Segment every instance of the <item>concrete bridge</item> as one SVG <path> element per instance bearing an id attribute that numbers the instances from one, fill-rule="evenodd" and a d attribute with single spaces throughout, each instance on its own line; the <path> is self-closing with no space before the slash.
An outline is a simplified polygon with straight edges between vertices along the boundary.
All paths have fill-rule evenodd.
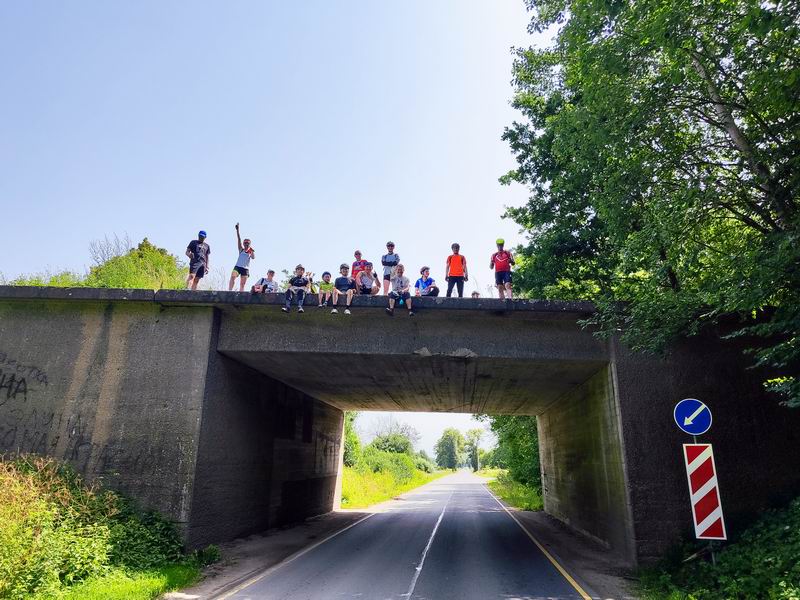
<path id="1" fill-rule="evenodd" d="M 758 373 L 750 371 L 738 345 L 707 336 L 680 342 L 664 358 L 632 353 L 615 339 L 599 339 L 578 324 L 593 311 L 588 303 L 424 298 L 416 318 L 384 315 L 385 298 L 356 298 L 351 317 L 309 307 L 303 315 L 279 312 L 280 298 L 228 292 L 206 292 L 0 287 L 0 452 L 35 452 L 68 460 L 89 479 L 98 479 L 178 521 L 190 546 L 223 541 L 331 510 L 339 497 L 343 410 L 393 410 L 538 415 L 545 510 L 571 527 L 603 543 L 622 564 L 631 565 L 658 557 L 676 540 L 691 533 L 691 514 L 680 444 L 692 441 L 672 424 L 672 406 L 683 397 L 701 398 L 714 410 L 714 426 L 703 439 L 714 443 L 723 505 L 733 535 L 763 509 L 800 491 L 800 412 L 781 408 L 763 394 Z"/>

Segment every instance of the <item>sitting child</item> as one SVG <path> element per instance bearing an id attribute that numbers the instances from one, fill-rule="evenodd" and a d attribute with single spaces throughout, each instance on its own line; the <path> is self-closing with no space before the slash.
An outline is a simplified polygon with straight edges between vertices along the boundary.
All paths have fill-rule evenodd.
<path id="1" fill-rule="evenodd" d="M 354 279 L 348 275 L 349 268 L 345 263 L 340 266 L 340 276 L 335 280 L 335 284 L 333 292 L 333 299 L 332 303 L 333 307 L 331 311 L 332 315 L 338 313 L 336 306 L 341 295 L 344 295 L 346 299 L 346 306 L 343 314 L 350 315 L 351 313 L 350 309 L 353 296 L 356 290 L 356 284 Z"/>
<path id="2" fill-rule="evenodd" d="M 308 277 L 304 276 L 305 270 L 301 264 L 296 266 L 294 276 L 289 281 L 285 296 L 286 301 L 285 306 L 280 309 L 284 312 L 289 312 L 291 304 L 293 298 L 296 298 L 298 309 L 298 313 L 304 313 L 303 303 L 312 279 L 311 274 Z"/>
<path id="3" fill-rule="evenodd" d="M 391 290 L 388 295 L 388 301 L 389 305 L 385 310 L 391 317 L 394 313 L 395 301 L 405 302 L 407 307 L 409 316 L 414 316 L 414 312 L 412 309 L 412 301 L 410 293 L 410 282 L 408 278 L 404 276 L 404 265 L 398 264 L 396 268 L 395 274 L 391 279 Z"/>
<path id="4" fill-rule="evenodd" d="M 421 278 L 418 279 L 415 284 L 415 296 L 426 296 L 437 297 L 439 293 L 439 289 L 436 285 L 434 279 L 430 277 L 430 268 L 424 265 L 420 270 Z"/>
<path id="5" fill-rule="evenodd" d="M 252 286 L 251 291 L 253 293 L 279 293 L 279 283 L 274 280 L 275 270 L 268 270 L 266 277 L 261 278 Z"/>
<path id="6" fill-rule="evenodd" d="M 322 281 L 318 283 L 318 298 L 319 302 L 318 307 L 328 306 L 328 302 L 332 300 L 334 285 L 331 281 L 331 273 L 326 271 L 322 275 Z"/>

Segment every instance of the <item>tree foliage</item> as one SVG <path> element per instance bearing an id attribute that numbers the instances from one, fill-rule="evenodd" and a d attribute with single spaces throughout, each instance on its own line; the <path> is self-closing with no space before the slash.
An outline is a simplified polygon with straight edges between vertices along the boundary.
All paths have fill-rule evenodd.
<path id="1" fill-rule="evenodd" d="M 434 449 L 436 456 L 436 462 L 441 468 L 452 469 L 456 469 L 464 462 L 464 451 L 465 441 L 464 437 L 460 431 L 454 428 L 447 428 L 436 443 Z"/>
<path id="2" fill-rule="evenodd" d="M 346 411 L 344 415 L 345 422 L 344 427 L 344 439 L 343 462 L 345 466 L 352 467 L 357 463 L 361 450 L 361 442 L 355 427 L 355 422 L 359 413 L 355 411 Z"/>
<path id="3" fill-rule="evenodd" d="M 156 247 L 145 237 L 138 246 L 124 254 L 110 258 L 96 266 L 92 267 L 84 285 L 88 287 L 146 289 L 179 289 L 185 286 L 185 272 L 177 257 L 168 253 L 165 249 Z"/>
<path id="4" fill-rule="evenodd" d="M 532 193 L 527 204 L 506 213 L 530 234 L 519 261 L 519 284 L 528 296 L 594 300 L 599 309 L 596 321 L 606 332 L 623 329 L 624 340 L 636 349 L 660 350 L 677 335 L 690 334 L 730 313 L 740 317 L 739 335 L 760 335 L 764 340 L 752 348 L 756 364 L 775 374 L 767 385 L 791 404 L 800 405 L 800 210 L 800 6 L 799 1 L 719 0 L 646 0 L 630 3 L 578 0 L 526 0 L 533 16 L 530 30 L 558 29 L 554 44 L 546 49 L 518 49 L 514 68 L 515 106 L 525 117 L 504 132 L 519 165 L 500 181 L 525 183 Z"/>
<path id="5" fill-rule="evenodd" d="M 497 438 L 497 445 L 487 460 L 487 466 L 491 466 L 508 469 L 508 473 L 513 480 L 540 491 L 541 487 L 541 480 L 537 425 L 535 416 L 491 415 L 478 415 L 478 420 L 488 421 L 491 429 Z"/>
<path id="6" fill-rule="evenodd" d="M 465 450 L 468 462 L 473 471 L 477 471 L 481 468 L 480 455 L 480 441 L 483 435 L 483 430 L 477 428 L 468 430 L 465 436 Z"/>
<path id="7" fill-rule="evenodd" d="M 373 439 L 371 445 L 380 450 L 388 452 L 400 453 L 412 455 L 414 452 L 412 442 L 406 435 L 399 433 L 389 433 L 380 435 Z"/>
<path id="8" fill-rule="evenodd" d="M 43 273 L 21 276 L 11 281 L 11 285 L 140 289 L 183 289 L 186 272 L 179 259 L 164 249 L 154 245 L 146 238 L 135 248 L 127 248 L 122 245 L 130 241 L 126 237 L 122 239 L 116 236 L 112 239 L 106 238 L 90 243 L 90 255 L 95 264 L 85 277 L 70 271 L 63 271 L 55 273 Z"/>

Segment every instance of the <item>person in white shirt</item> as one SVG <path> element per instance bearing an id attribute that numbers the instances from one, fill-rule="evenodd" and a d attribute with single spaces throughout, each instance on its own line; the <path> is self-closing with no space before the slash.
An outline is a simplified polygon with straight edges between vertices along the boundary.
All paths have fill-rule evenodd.
<path id="1" fill-rule="evenodd" d="M 393 316 L 394 312 L 395 302 L 399 300 L 401 303 L 405 303 L 407 307 L 409 316 L 414 316 L 414 312 L 412 309 L 412 300 L 410 292 L 410 280 L 404 276 L 404 266 L 401 264 L 397 264 L 395 274 L 391 279 L 391 290 L 388 295 L 389 305 L 386 309 L 387 314 Z"/>
<path id="2" fill-rule="evenodd" d="M 275 271 L 270 269 L 265 277 L 260 278 L 251 289 L 251 293 L 280 293 L 280 284 L 274 279 Z"/>
<path id="3" fill-rule="evenodd" d="M 234 284 L 237 277 L 240 277 L 240 287 L 239 291 L 244 291 L 245 285 L 249 275 L 249 267 L 250 261 L 255 259 L 254 249 L 252 248 L 250 239 L 241 240 L 239 229 L 239 223 L 236 223 L 235 227 L 237 239 L 237 245 L 239 252 L 239 256 L 231 274 L 229 282 L 229 291 L 233 290 Z"/>

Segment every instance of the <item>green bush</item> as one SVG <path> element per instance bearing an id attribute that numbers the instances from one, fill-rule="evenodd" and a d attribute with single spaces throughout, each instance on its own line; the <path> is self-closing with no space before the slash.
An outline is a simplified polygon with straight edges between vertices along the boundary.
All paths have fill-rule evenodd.
<path id="1" fill-rule="evenodd" d="M 414 459 L 415 468 L 423 472 L 428 473 L 433 473 L 436 469 L 436 465 L 429 459 L 421 455 L 417 455 Z"/>
<path id="2" fill-rule="evenodd" d="M 356 466 L 357 470 L 364 471 L 371 471 L 375 473 L 391 473 L 396 481 L 401 482 L 410 480 L 414 475 L 416 469 L 414 460 L 410 455 L 384 451 L 378 449 L 371 445 L 367 445 L 363 450 Z"/>
<path id="3" fill-rule="evenodd" d="M 0 460 L 0 598 L 17 599 L 36 597 L 56 598 L 80 582 L 101 581 L 105 578 L 116 579 L 183 560 L 180 539 L 173 524 L 156 514 L 139 512 L 132 504 L 115 493 L 84 485 L 80 477 L 70 468 L 51 459 L 24 456 L 10 460 Z M 158 576 L 159 585 L 168 586 L 171 578 Z M 195 573 L 197 565 L 188 565 Z"/>
<path id="4" fill-rule="evenodd" d="M 697 600 L 748 599 L 761 598 L 775 600 L 800 600 L 800 497 L 783 510 L 769 512 L 743 534 L 740 539 L 724 548 L 718 553 L 715 565 L 705 560 L 696 560 L 684 565 L 679 559 L 658 568 L 646 570 L 641 573 L 641 595 L 644 600 Z M 687 548 L 685 553 L 693 552 L 695 548 Z"/>
<path id="5" fill-rule="evenodd" d="M 353 467 L 357 462 L 361 452 L 361 445 L 359 436 L 355 428 L 355 421 L 358 416 L 358 412 L 348 411 L 344 415 L 345 421 L 345 436 L 343 458 L 344 466 Z"/>

